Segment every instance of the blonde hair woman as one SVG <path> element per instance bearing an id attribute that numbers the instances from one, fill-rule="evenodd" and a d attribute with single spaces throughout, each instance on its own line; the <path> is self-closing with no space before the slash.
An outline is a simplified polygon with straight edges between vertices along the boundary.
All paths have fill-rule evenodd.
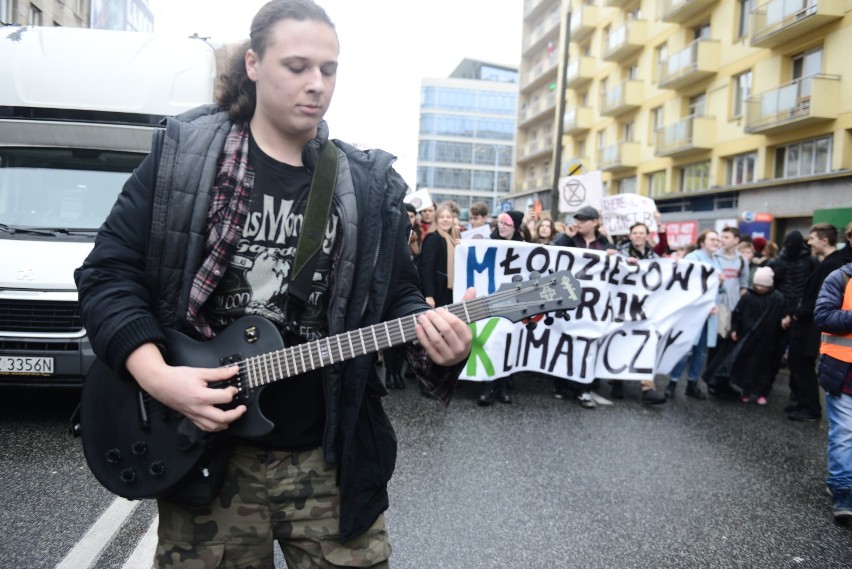
<path id="1" fill-rule="evenodd" d="M 420 258 L 420 272 L 421 288 L 426 301 L 430 306 L 435 307 L 447 305 L 453 303 L 454 251 L 458 237 L 455 226 L 453 207 L 447 203 L 442 203 L 436 209 L 433 223 L 422 242 Z"/>

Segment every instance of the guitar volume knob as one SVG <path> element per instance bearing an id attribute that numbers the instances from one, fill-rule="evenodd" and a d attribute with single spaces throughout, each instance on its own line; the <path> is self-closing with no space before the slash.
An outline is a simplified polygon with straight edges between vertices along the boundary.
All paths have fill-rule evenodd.
<path id="1" fill-rule="evenodd" d="M 106 459 L 108 463 L 113 464 L 117 464 L 122 459 L 122 454 L 120 450 L 116 448 L 113 448 L 106 452 Z"/>
<path id="2" fill-rule="evenodd" d="M 165 472 L 166 467 L 163 461 L 158 460 L 151 463 L 149 467 L 149 472 L 152 476 L 159 477 L 163 476 Z"/>
<path id="3" fill-rule="evenodd" d="M 138 456 L 142 456 L 146 454 L 148 449 L 147 444 L 142 440 L 134 442 L 131 446 L 131 450 L 134 455 Z"/>

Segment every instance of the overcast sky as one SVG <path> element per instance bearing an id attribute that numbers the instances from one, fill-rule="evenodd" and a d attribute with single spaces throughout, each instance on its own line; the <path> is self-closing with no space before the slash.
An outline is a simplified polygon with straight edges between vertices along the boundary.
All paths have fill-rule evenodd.
<path id="1" fill-rule="evenodd" d="M 447 77 L 464 57 L 517 66 L 520 60 L 523 0 L 319 0 L 337 27 L 341 44 L 340 67 L 335 95 L 327 117 L 333 137 L 367 147 L 380 147 L 400 157 L 396 167 L 412 188 L 416 183 L 416 158 L 420 83 L 423 78 Z M 148 0 L 155 13 L 155 33 L 198 34 L 228 43 L 247 37 L 252 17 L 265 2 L 255 0 Z"/>

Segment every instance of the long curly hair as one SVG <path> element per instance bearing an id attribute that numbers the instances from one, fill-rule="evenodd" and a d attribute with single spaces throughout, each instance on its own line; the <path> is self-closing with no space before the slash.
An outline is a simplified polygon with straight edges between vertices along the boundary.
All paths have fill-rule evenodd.
<path id="1" fill-rule="evenodd" d="M 248 49 L 252 49 L 261 59 L 271 40 L 272 29 L 280 20 L 291 19 L 301 21 L 314 21 L 326 24 L 336 31 L 335 26 L 323 8 L 318 5 L 312 0 L 272 0 L 263 6 L 254 17 L 251 26 L 250 39 L 243 41 L 232 49 L 228 55 L 224 70 L 218 76 L 215 93 L 216 101 L 222 106 L 227 108 L 232 119 L 237 120 L 248 120 L 253 116 L 256 105 L 256 85 L 248 76 L 245 63 L 245 55 Z"/>

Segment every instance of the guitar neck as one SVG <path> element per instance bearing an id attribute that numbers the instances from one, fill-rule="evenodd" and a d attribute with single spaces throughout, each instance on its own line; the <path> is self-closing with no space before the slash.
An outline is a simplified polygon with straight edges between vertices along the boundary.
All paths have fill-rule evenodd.
<path id="1" fill-rule="evenodd" d="M 241 363 L 244 378 L 250 387 L 257 387 L 271 383 L 395 346 L 411 342 L 416 339 L 415 329 L 419 314 L 413 314 L 408 316 L 366 327 L 248 358 Z M 468 324 L 494 315 L 489 305 L 490 296 L 450 305 L 443 307 Z"/>

